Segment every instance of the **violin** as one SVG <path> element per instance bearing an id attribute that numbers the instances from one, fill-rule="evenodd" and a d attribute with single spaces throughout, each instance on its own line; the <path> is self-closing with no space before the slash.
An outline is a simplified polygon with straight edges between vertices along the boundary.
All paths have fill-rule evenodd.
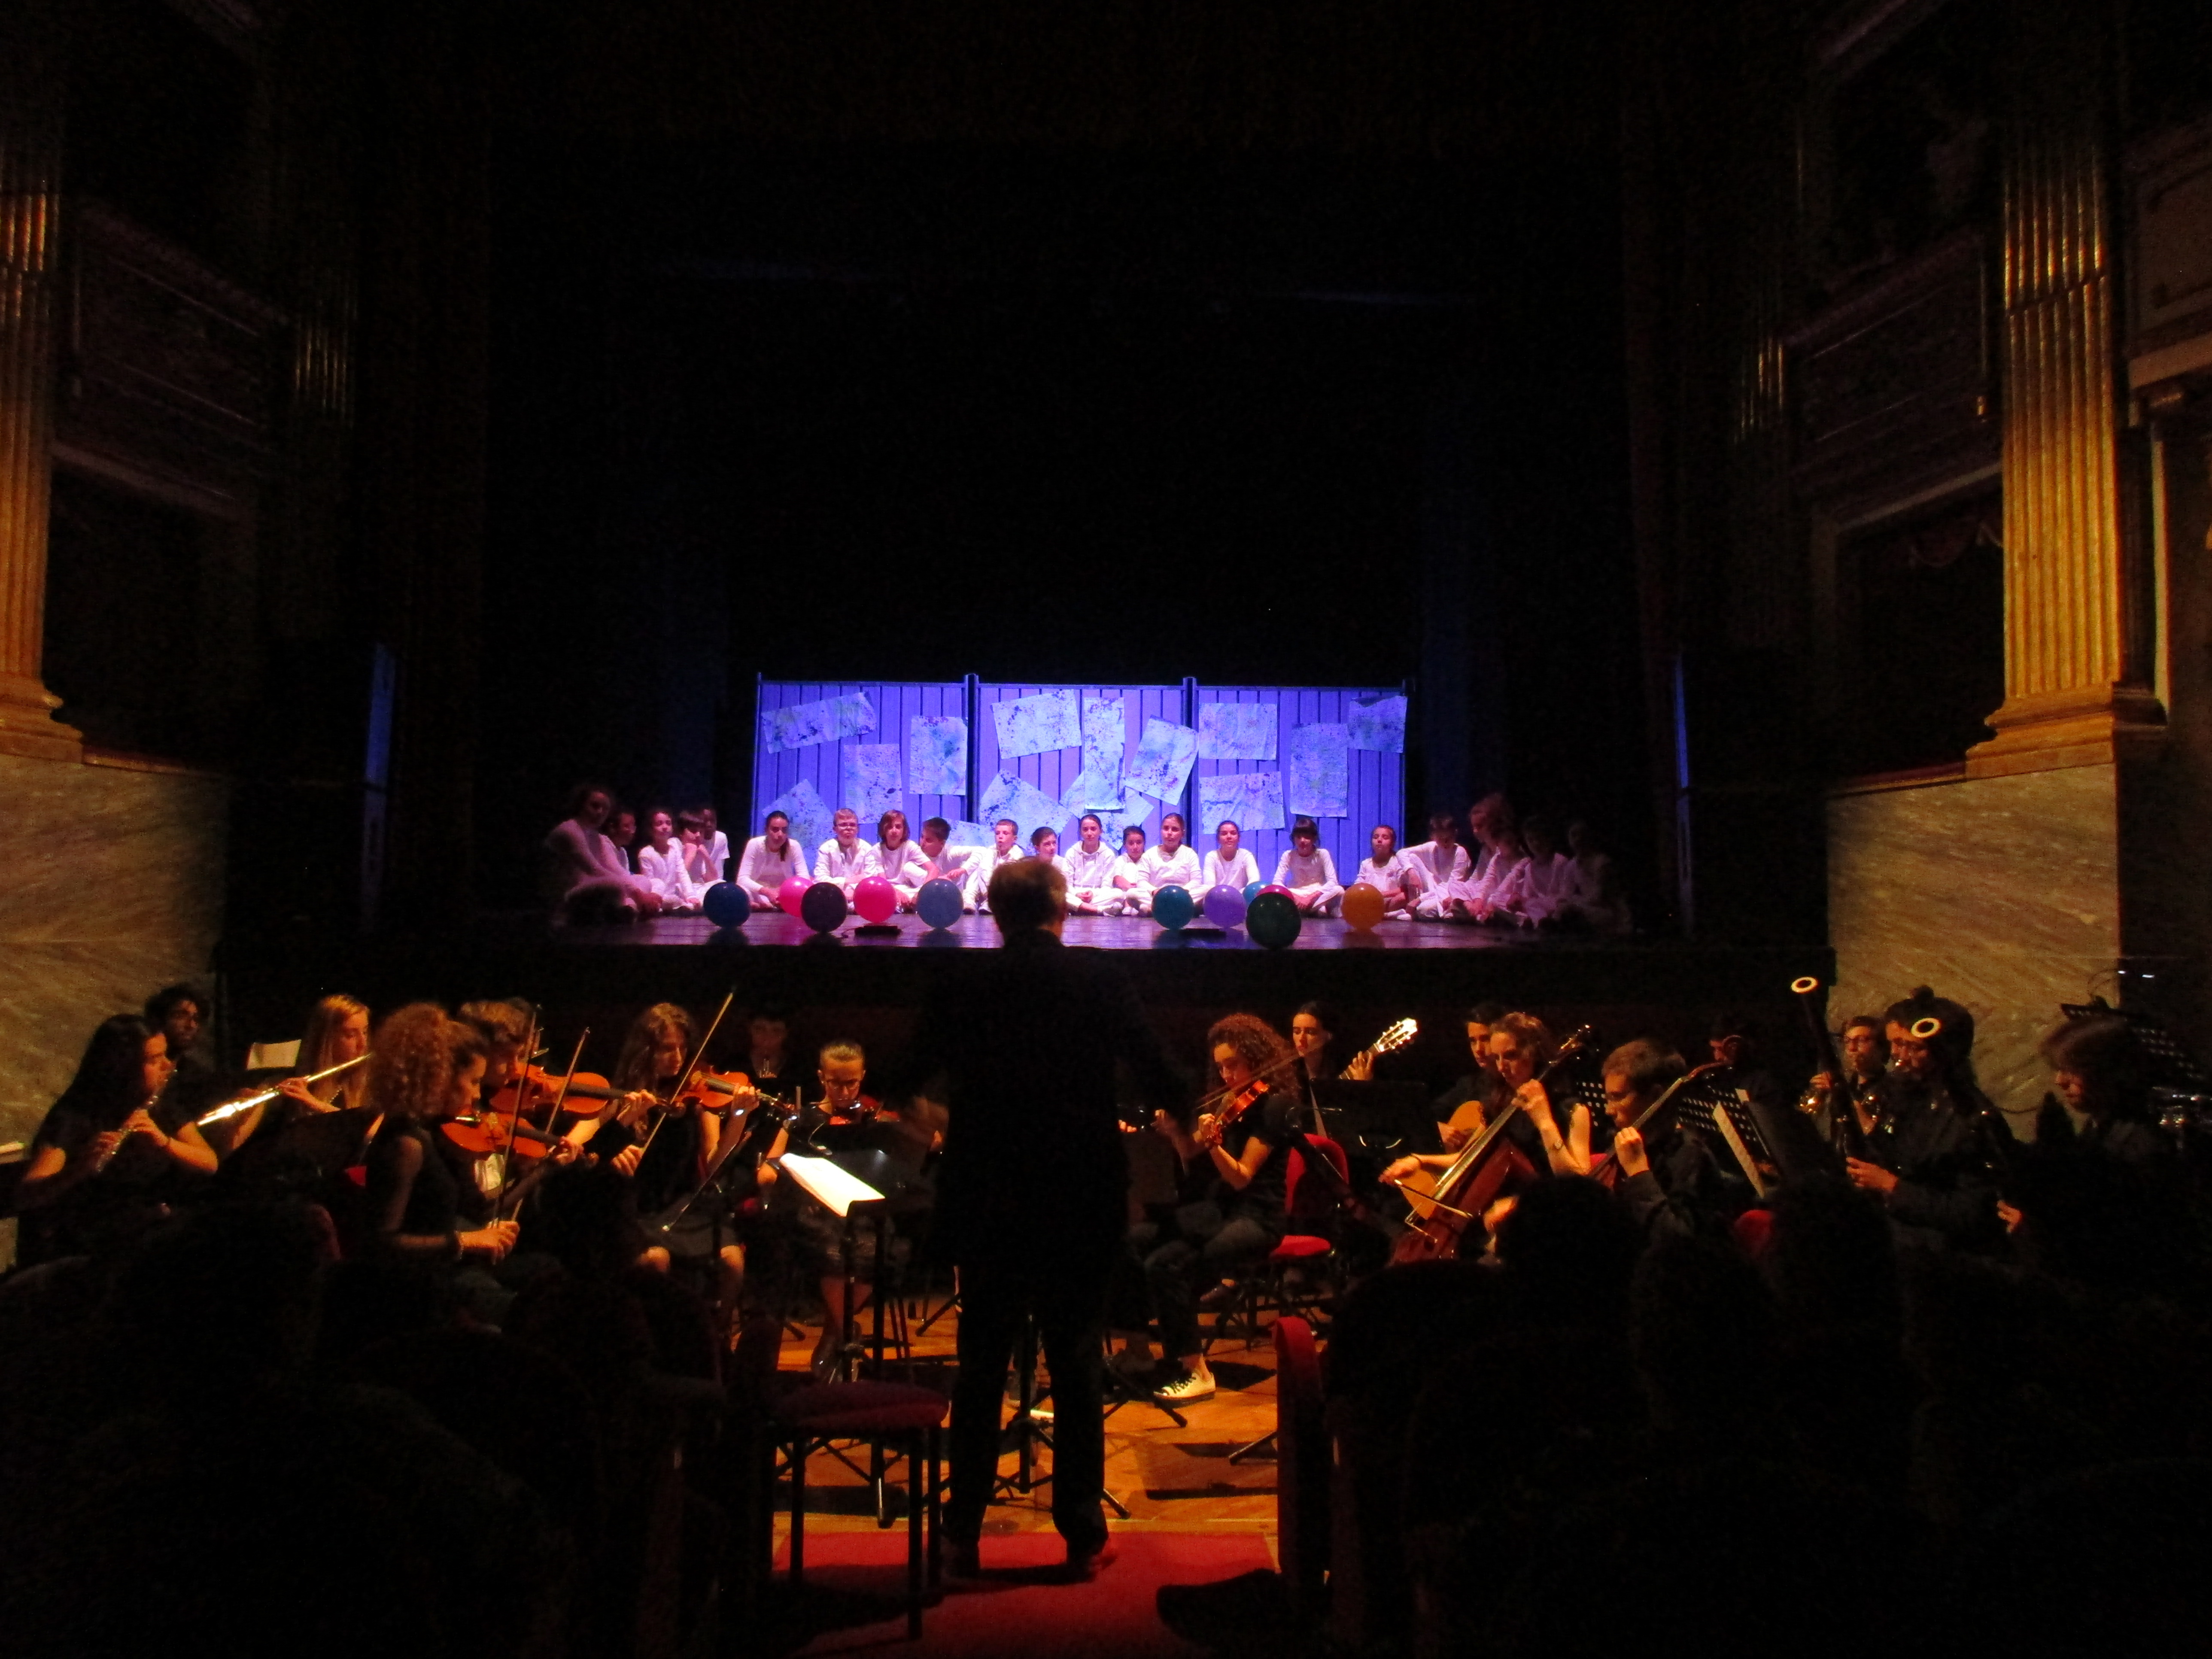
<path id="1" fill-rule="evenodd" d="M 445 1120 L 441 1128 L 450 1143 L 477 1158 L 494 1153 L 510 1153 L 517 1158 L 530 1160 L 544 1157 L 559 1137 L 507 1114 L 489 1110 Z"/>
<path id="2" fill-rule="evenodd" d="M 1727 1061 L 1711 1061 L 1692 1069 L 1674 1081 L 1636 1119 L 1630 1127 L 1641 1135 L 1646 1127 L 1683 1087 L 1695 1079 L 1725 1067 Z M 1610 1152 L 1599 1155 L 1593 1162 L 1589 1177 L 1608 1190 L 1616 1189 L 1624 1175 L 1616 1156 Z"/>
<path id="3" fill-rule="evenodd" d="M 1413 1176 L 1401 1182 L 1416 1219 L 1394 1243 L 1389 1261 L 1394 1264 L 1421 1261 L 1457 1259 L 1464 1231 L 1480 1219 L 1509 1179 L 1531 1180 L 1536 1172 L 1522 1151 L 1503 1134 L 1520 1109 L 1517 1094 L 1509 1098 L 1425 1194 Z M 1595 1035 L 1585 1024 L 1567 1036 L 1535 1081 L 1541 1085 L 1563 1064 L 1581 1053 Z"/>
<path id="4" fill-rule="evenodd" d="M 576 1117 L 593 1117 L 604 1112 L 609 1103 L 621 1098 L 624 1091 L 613 1088 L 604 1075 L 573 1071 L 562 1078 L 534 1065 L 522 1065 L 494 1095 L 489 1103 L 491 1109 L 502 1117 L 522 1118 L 541 1105 L 558 1101 L 563 1112 Z"/>
<path id="5" fill-rule="evenodd" d="M 718 1115 L 726 1115 L 732 1111 L 743 1112 L 746 1109 L 735 1103 L 733 1097 L 753 1091 L 752 1080 L 742 1071 L 719 1073 L 702 1069 L 694 1071 L 665 1104 L 671 1108 L 690 1104 Z"/>
<path id="6" fill-rule="evenodd" d="M 1262 1078 L 1255 1077 L 1231 1093 L 1208 1121 L 1201 1123 L 1193 1135 L 1200 1147 L 1209 1148 L 1219 1145 L 1225 1133 L 1243 1114 L 1271 1091 L 1271 1085 Z"/>

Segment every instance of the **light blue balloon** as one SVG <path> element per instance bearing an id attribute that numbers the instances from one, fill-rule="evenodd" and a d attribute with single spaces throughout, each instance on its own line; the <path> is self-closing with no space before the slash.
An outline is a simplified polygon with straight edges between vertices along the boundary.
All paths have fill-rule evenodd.
<path id="1" fill-rule="evenodd" d="M 1154 919 L 1164 927 L 1170 931 L 1180 931 L 1194 917 L 1197 904 L 1186 887 L 1170 885 L 1160 889 L 1154 897 L 1152 909 Z"/>
<path id="2" fill-rule="evenodd" d="M 1260 881 L 1255 880 L 1246 884 L 1242 890 L 1242 896 L 1248 908 L 1251 902 L 1263 890 L 1265 884 Z"/>
<path id="3" fill-rule="evenodd" d="M 939 877 L 926 882 L 917 895 L 916 913 L 926 926 L 933 930 L 948 929 L 958 921 L 963 913 L 964 907 L 958 885 L 948 878 Z"/>

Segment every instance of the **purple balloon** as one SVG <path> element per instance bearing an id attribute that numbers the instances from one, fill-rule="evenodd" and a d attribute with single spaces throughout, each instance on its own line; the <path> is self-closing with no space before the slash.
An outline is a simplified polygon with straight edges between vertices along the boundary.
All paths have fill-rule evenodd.
<path id="1" fill-rule="evenodd" d="M 1245 919 L 1247 902 L 1240 888 L 1223 883 L 1212 888 L 1204 896 L 1202 908 L 1206 919 L 1216 926 L 1225 930 L 1241 926 Z"/>

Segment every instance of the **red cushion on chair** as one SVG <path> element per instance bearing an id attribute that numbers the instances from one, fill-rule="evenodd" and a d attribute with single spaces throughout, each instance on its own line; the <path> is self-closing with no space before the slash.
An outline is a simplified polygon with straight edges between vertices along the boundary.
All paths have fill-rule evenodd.
<path id="1" fill-rule="evenodd" d="M 1756 1261 L 1765 1255 L 1770 1245 L 1773 1223 L 1773 1212 L 1763 1209 L 1750 1209 L 1740 1215 L 1731 1225 L 1731 1233 L 1738 1246 Z"/>
<path id="2" fill-rule="evenodd" d="M 1291 1235 L 1285 1237 L 1270 1254 L 1269 1260 L 1274 1262 L 1283 1262 L 1329 1255 L 1332 1247 L 1327 1239 L 1306 1235 Z"/>
<path id="3" fill-rule="evenodd" d="M 938 1426 L 950 1408 L 947 1398 L 932 1389 L 902 1383 L 857 1381 L 815 1384 L 799 1389 L 774 1403 L 775 1414 L 782 1425 L 819 1434 L 859 1437 L 901 1432 Z"/>

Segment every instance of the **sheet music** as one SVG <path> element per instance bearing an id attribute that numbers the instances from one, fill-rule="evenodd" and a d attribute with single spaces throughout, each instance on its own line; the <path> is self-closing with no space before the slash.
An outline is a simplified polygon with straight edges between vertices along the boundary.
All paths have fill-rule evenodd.
<path id="1" fill-rule="evenodd" d="M 840 1218 L 845 1218 L 855 1205 L 883 1202 L 884 1194 L 826 1158 L 788 1152 L 776 1162 L 805 1192 Z"/>

